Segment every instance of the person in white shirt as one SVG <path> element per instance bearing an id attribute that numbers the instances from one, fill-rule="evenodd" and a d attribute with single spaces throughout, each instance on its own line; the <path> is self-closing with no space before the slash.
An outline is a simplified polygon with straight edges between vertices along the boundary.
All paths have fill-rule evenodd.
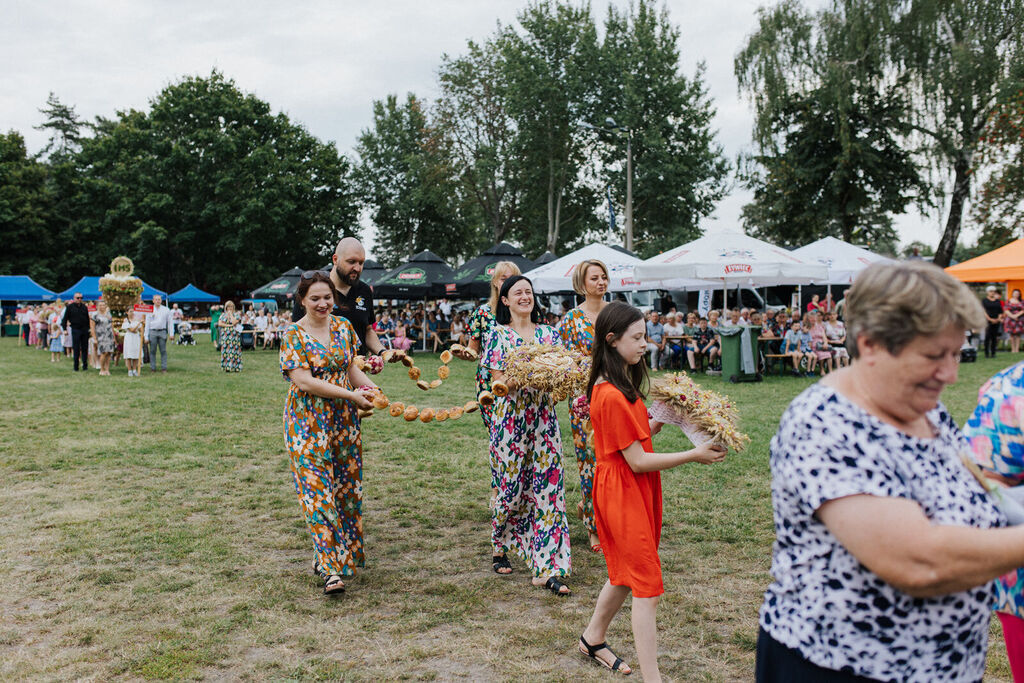
<path id="1" fill-rule="evenodd" d="M 440 311 L 446 321 L 451 321 L 452 304 L 446 299 L 441 299 L 438 304 Z"/>
<path id="2" fill-rule="evenodd" d="M 173 340 L 174 335 L 173 318 L 170 309 L 162 305 L 162 297 L 158 295 L 153 295 L 153 312 L 148 314 L 146 320 L 146 336 L 149 342 L 150 354 L 150 368 L 152 372 L 156 372 L 156 354 L 159 350 L 161 357 L 161 372 L 167 372 L 167 339 Z"/>

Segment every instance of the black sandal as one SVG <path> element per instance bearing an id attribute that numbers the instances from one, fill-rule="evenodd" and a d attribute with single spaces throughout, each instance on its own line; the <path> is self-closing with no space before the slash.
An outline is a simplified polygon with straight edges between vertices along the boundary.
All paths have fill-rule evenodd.
<path id="1" fill-rule="evenodd" d="M 608 647 L 607 642 L 603 642 L 597 645 L 590 645 L 581 634 L 579 640 L 581 645 L 586 649 L 586 653 L 580 648 L 580 653 L 595 661 L 604 667 L 621 673 L 626 676 L 631 675 L 632 670 L 624 671 L 620 668 L 626 663 L 621 659 Z M 595 654 L 602 649 L 607 649 L 615 658 L 613 665 L 610 665 Z"/>
<path id="2" fill-rule="evenodd" d="M 568 586 L 554 577 L 549 577 L 544 584 L 533 584 L 537 586 L 551 591 L 560 597 L 567 597 L 572 594 Z M 567 588 L 566 592 L 562 592 L 561 588 Z"/>
<path id="3" fill-rule="evenodd" d="M 494 572 L 500 575 L 505 576 L 511 574 L 513 569 L 506 555 L 494 555 L 492 558 L 492 567 Z M 509 571 L 500 571 L 506 569 Z"/>
<path id="4" fill-rule="evenodd" d="M 339 594 L 345 592 L 346 587 L 340 575 L 332 575 L 327 577 L 326 577 L 323 591 L 325 595 L 330 595 Z"/>
<path id="5" fill-rule="evenodd" d="M 313 575 L 318 577 L 323 578 L 322 569 L 320 564 L 318 560 L 314 559 L 312 562 L 312 571 Z"/>

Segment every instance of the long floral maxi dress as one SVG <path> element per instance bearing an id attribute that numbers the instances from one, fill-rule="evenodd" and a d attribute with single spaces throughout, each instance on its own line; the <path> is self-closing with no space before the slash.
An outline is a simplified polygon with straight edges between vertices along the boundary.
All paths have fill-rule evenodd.
<path id="1" fill-rule="evenodd" d="M 582 518 L 589 533 L 597 534 L 595 519 L 592 490 L 596 460 L 594 445 L 588 437 L 591 421 L 581 419 L 571 410 L 570 416 L 575 452 L 579 471 L 582 500 Z M 579 307 L 569 311 L 563 318 L 557 328 L 562 345 L 587 356 L 591 355 L 594 336 L 594 325 Z"/>
<path id="2" fill-rule="evenodd" d="M 476 395 L 479 396 L 482 392 L 491 390 L 491 370 L 484 364 L 483 355 L 489 334 L 492 328 L 498 324 L 489 304 L 485 303 L 476 309 L 471 315 L 469 322 L 469 333 L 471 338 L 478 341 L 481 352 L 481 358 L 476 371 Z M 485 427 L 490 434 L 493 408 L 481 406 L 480 413 Z M 491 486 L 493 490 L 497 485 L 497 475 L 493 458 L 490 463 L 491 473 Z"/>
<path id="3" fill-rule="evenodd" d="M 284 408 L 284 434 L 299 502 L 312 537 L 315 553 L 323 575 L 351 576 L 364 565 L 363 534 L 361 512 L 362 493 L 361 470 L 362 466 L 360 424 L 356 408 L 352 402 L 319 397 L 302 391 L 292 382 Z M 296 323 L 289 326 L 281 343 L 280 364 L 286 379 L 289 369 L 308 368 L 314 378 L 349 388 L 347 373 L 359 344 L 358 337 L 348 320 L 338 316 L 330 316 L 330 347 L 326 348 Z"/>
<path id="4" fill-rule="evenodd" d="M 226 372 L 241 372 L 243 363 L 241 353 L 240 334 L 236 327 L 239 318 L 232 314 L 221 315 L 218 326 L 221 322 L 225 323 L 220 329 L 219 336 L 221 343 L 221 368 Z"/>
<path id="5" fill-rule="evenodd" d="M 562 446 L 555 404 L 550 395 L 528 388 L 522 388 L 496 399 L 493 407 L 490 434 L 491 457 L 497 472 L 497 496 L 492 514 L 492 546 L 495 554 L 512 551 L 523 560 L 537 577 L 568 576 L 571 571 L 569 528 L 565 509 L 564 478 L 561 460 Z M 488 337 L 481 363 L 492 370 L 503 370 L 505 355 L 525 341 L 514 331 L 505 325 L 494 325 Z M 558 334 L 553 327 L 538 324 L 532 342 L 553 345 L 558 343 Z"/>

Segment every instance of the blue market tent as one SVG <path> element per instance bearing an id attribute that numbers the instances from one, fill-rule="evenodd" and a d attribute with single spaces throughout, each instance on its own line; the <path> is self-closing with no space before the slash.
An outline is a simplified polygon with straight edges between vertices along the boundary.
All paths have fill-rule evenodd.
<path id="1" fill-rule="evenodd" d="M 213 294 L 208 293 L 202 290 L 190 283 L 181 289 L 169 295 L 168 301 L 174 303 L 220 303 L 220 298 Z"/>
<path id="2" fill-rule="evenodd" d="M 63 299 L 68 299 L 72 297 L 75 292 L 81 292 L 84 299 L 88 301 L 100 299 L 101 294 L 98 284 L 100 279 L 98 276 L 84 276 L 76 284 L 57 295 Z M 146 300 L 151 299 L 154 294 L 163 296 L 166 301 L 167 296 L 166 292 L 153 287 L 143 281 L 143 286 L 142 299 Z"/>
<path id="3" fill-rule="evenodd" d="M 0 276 L 0 301 L 53 301 L 57 296 L 54 292 L 43 287 L 27 276 L 21 275 Z"/>

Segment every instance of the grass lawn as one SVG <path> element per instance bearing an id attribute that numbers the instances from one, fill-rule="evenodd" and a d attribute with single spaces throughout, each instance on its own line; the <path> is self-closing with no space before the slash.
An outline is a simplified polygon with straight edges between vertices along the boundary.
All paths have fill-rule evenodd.
<path id="1" fill-rule="evenodd" d="M 207 336 L 195 347 L 170 346 L 170 373 L 129 380 L 122 364 L 111 378 L 72 372 L 70 359 L 51 365 L 48 354 L 0 339 L 0 371 L 5 387 L 0 426 L 0 679 L 132 678 L 339 679 L 609 680 L 609 674 L 574 653 L 606 574 L 603 559 L 589 552 L 583 524 L 572 516 L 573 596 L 566 600 L 532 587 L 520 562 L 511 577 L 497 577 L 490 568 L 487 443 L 479 415 L 429 426 L 378 415 L 364 422 L 364 522 L 367 565 L 340 598 L 325 599 L 309 569 L 312 553 L 283 448 L 281 416 L 286 389 L 273 352 L 245 353 L 243 373 L 225 376 Z M 752 443 L 747 451 L 713 467 L 685 466 L 664 474 L 665 518 L 661 553 L 667 591 L 658 612 L 661 672 L 675 681 L 752 679 L 759 604 L 767 582 L 773 536 L 767 448 L 784 407 L 813 380 L 773 377 L 762 383 L 733 385 L 711 376 L 700 381 L 735 398 Z M 456 360 L 446 386 L 425 395 L 408 380 L 401 366 L 390 366 L 377 378 L 393 399 L 438 408 L 464 403 L 473 396 L 473 365 Z M 962 367 L 960 381 L 943 396 L 959 423 L 967 419 L 982 381 L 1013 360 L 1005 354 Z M 565 405 L 561 405 L 568 509 L 574 512 L 580 492 Z M 608 639 L 623 657 L 636 665 L 627 609 L 614 623 Z M 987 678 L 1010 680 L 998 622 L 994 620 Z M 668 428 L 654 439 L 658 451 L 688 448 L 679 430 Z M 419 354 L 416 362 L 431 379 L 439 363 L 436 356 Z"/>

